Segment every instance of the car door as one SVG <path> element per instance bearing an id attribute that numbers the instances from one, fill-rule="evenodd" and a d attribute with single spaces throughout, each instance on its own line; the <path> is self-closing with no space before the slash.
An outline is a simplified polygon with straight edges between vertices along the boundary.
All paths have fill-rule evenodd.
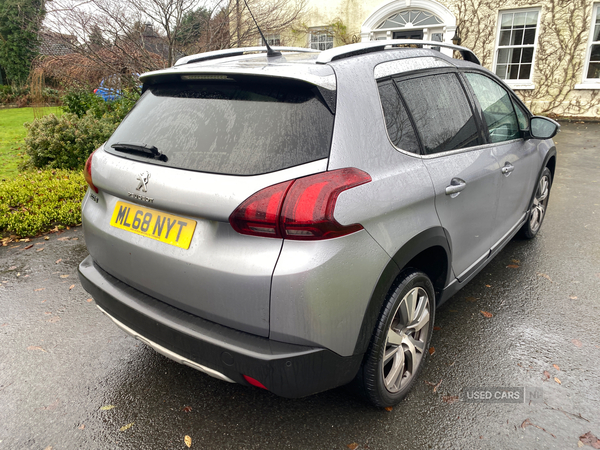
<path id="1" fill-rule="evenodd" d="M 464 75 L 482 111 L 484 129 L 487 131 L 489 142 L 493 144 L 493 153 L 498 162 L 502 176 L 498 194 L 498 206 L 495 219 L 496 226 L 493 232 L 494 242 L 500 244 L 510 236 L 510 232 L 520 225 L 524 219 L 528 208 L 533 188 L 541 162 L 539 154 L 534 143 L 523 139 L 521 128 L 528 128 L 528 120 L 524 111 L 518 110 L 508 91 L 497 82 L 483 73 L 465 72 Z"/>
<path id="2" fill-rule="evenodd" d="M 487 145 L 478 120 L 469 101 L 457 72 L 447 71 L 398 80 L 397 85 L 410 112 L 421 142 L 424 163 L 427 168 L 435 189 L 435 206 L 441 223 L 447 233 L 452 249 L 452 267 L 459 280 L 466 279 L 489 255 L 493 241 L 491 237 L 498 201 L 497 193 L 500 182 L 500 169 L 493 153 L 494 147 Z"/>

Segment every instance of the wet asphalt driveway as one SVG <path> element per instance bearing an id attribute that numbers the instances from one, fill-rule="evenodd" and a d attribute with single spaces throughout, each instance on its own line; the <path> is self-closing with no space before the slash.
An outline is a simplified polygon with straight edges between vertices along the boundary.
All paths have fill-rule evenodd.
<path id="1" fill-rule="evenodd" d="M 577 449 L 579 437 L 587 432 L 600 437 L 600 124 L 566 124 L 556 139 L 559 153 L 557 173 L 544 226 L 534 242 L 513 241 L 469 285 L 438 310 L 432 344 L 435 350 L 413 391 L 399 406 L 390 411 L 373 409 L 342 388 L 299 400 L 282 399 L 262 390 L 222 382 L 168 360 L 122 332 L 97 309 L 77 280 L 77 265 L 87 254 L 81 228 L 0 248 L 0 449 L 185 449 L 184 436 L 191 437 L 191 448 L 300 448 L 315 449 L 452 448 Z M 495 386 L 543 388 L 543 403 L 470 403 L 456 399 L 466 388 Z"/>

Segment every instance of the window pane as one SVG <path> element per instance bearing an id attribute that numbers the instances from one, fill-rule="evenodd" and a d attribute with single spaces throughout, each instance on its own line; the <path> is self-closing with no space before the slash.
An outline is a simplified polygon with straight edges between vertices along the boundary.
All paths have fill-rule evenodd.
<path id="1" fill-rule="evenodd" d="M 500 33 L 500 45 L 502 46 L 506 45 L 510 45 L 510 41 L 511 31 L 509 30 L 502 30 Z"/>
<path id="2" fill-rule="evenodd" d="M 522 45 L 523 41 L 523 38 L 524 30 L 513 30 L 512 38 L 511 41 L 511 45 Z"/>
<path id="3" fill-rule="evenodd" d="M 521 67 L 519 75 L 519 79 L 529 79 L 530 77 L 532 64 L 522 64 Z"/>
<path id="4" fill-rule="evenodd" d="M 509 49 L 499 49 L 498 56 L 498 63 L 508 63 L 511 50 Z"/>
<path id="5" fill-rule="evenodd" d="M 494 81 L 482 75 L 471 73 L 464 74 L 472 87 L 482 109 L 483 113 L 488 129 L 491 142 L 500 142 L 520 137 L 517 118 L 513 108 L 511 99 L 506 91 Z"/>
<path id="6" fill-rule="evenodd" d="M 506 65 L 502 65 L 498 64 L 496 70 L 496 74 L 499 78 L 504 79 L 506 79 L 507 71 L 507 67 Z"/>
<path id="7" fill-rule="evenodd" d="M 592 47 L 590 59 L 591 61 L 598 62 L 600 61 L 600 45 L 593 45 Z"/>
<path id="8" fill-rule="evenodd" d="M 506 14 L 502 14 L 501 23 L 501 28 L 504 29 L 506 28 L 510 29 L 512 27 L 513 15 L 512 13 L 508 13 Z"/>
<path id="9" fill-rule="evenodd" d="M 508 78 L 511 79 L 518 79 L 519 67 L 519 65 L 515 65 L 517 64 L 513 65 L 510 65 L 508 71 Z"/>
<path id="10" fill-rule="evenodd" d="M 600 78 L 600 63 L 596 63 L 590 62 L 588 71 L 587 76 L 587 78 Z"/>
<path id="11" fill-rule="evenodd" d="M 534 44 L 535 40 L 535 28 L 526 28 L 524 32 L 523 44 L 526 45 L 530 45 Z"/>
<path id="12" fill-rule="evenodd" d="M 405 100 L 414 120 L 426 154 L 431 154 L 483 144 L 474 120 L 470 106 L 458 78 L 453 74 L 440 74 L 401 81 L 397 84 Z"/>
<path id="13" fill-rule="evenodd" d="M 389 137 L 396 147 L 403 150 L 414 153 L 419 153 L 419 145 L 412 125 L 410 121 L 396 89 L 391 81 L 388 81 L 383 83 L 379 84 L 379 93 L 384 114 L 385 122 Z"/>
<path id="14" fill-rule="evenodd" d="M 596 25 L 595 28 L 593 40 L 596 41 L 600 41 L 600 25 Z M 597 23 L 600 19 L 600 14 L 598 14 L 598 16 Z"/>
<path id="15" fill-rule="evenodd" d="M 515 63 L 520 63 L 521 53 L 522 50 L 520 48 L 510 49 L 511 53 L 510 62 Z"/>
<path id="16" fill-rule="evenodd" d="M 514 103 L 513 103 L 517 117 L 520 130 L 525 130 L 529 128 L 529 122 L 527 116 L 527 115 L 521 108 L 518 104 Z"/>
<path id="17" fill-rule="evenodd" d="M 522 52 L 522 56 L 521 61 L 523 63 L 532 63 L 533 59 L 533 55 L 534 49 L 532 48 L 524 48 Z"/>
<path id="18" fill-rule="evenodd" d="M 531 26 L 537 26 L 537 24 L 538 12 L 528 12 L 527 15 L 526 21 L 526 25 Z"/>
<path id="19" fill-rule="evenodd" d="M 514 19 L 513 28 L 521 27 L 525 27 L 527 13 L 515 13 L 514 15 Z"/>

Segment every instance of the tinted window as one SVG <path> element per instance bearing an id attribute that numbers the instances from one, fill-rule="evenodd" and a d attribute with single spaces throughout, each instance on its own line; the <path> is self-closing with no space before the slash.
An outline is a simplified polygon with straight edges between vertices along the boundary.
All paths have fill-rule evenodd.
<path id="1" fill-rule="evenodd" d="M 516 111 L 520 130 L 527 130 L 529 127 L 529 122 L 528 117 L 527 115 L 519 105 L 513 102 L 513 104 L 515 108 L 515 113 Z"/>
<path id="2" fill-rule="evenodd" d="M 519 138 L 520 133 L 516 115 L 509 95 L 500 85 L 491 79 L 483 75 L 472 73 L 465 73 L 465 76 L 469 82 L 482 109 L 483 113 L 488 129 L 491 142 L 499 142 Z"/>
<path id="3" fill-rule="evenodd" d="M 115 132 L 105 148 L 113 154 L 152 163 L 199 171 L 239 175 L 251 175 L 265 173 L 328 157 L 332 133 L 334 116 L 320 100 L 311 86 L 306 84 L 277 83 L 270 80 L 269 84 L 227 82 L 199 83 L 183 83 L 175 85 L 162 85 L 150 87 Z M 155 147 L 168 158 L 165 162 L 119 152 L 109 147 L 117 142 L 142 144 Z"/>
<path id="4" fill-rule="evenodd" d="M 413 127 L 411 123 L 397 91 L 392 81 L 379 83 L 379 92 L 387 130 L 391 141 L 400 149 L 414 153 L 419 153 L 419 145 Z"/>
<path id="5" fill-rule="evenodd" d="M 400 81 L 398 86 L 412 116 L 426 154 L 431 154 L 463 148 L 483 144 L 469 104 L 463 89 L 456 75 L 451 73 L 434 75 Z"/>

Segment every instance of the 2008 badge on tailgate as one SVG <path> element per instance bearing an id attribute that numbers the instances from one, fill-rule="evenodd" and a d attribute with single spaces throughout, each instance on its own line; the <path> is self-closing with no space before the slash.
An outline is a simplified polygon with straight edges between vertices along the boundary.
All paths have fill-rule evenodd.
<path id="1" fill-rule="evenodd" d="M 110 223 L 111 226 L 128 231 L 185 249 L 189 248 L 196 225 L 196 221 L 165 213 L 155 210 L 124 202 L 118 201 L 115 207 Z"/>

